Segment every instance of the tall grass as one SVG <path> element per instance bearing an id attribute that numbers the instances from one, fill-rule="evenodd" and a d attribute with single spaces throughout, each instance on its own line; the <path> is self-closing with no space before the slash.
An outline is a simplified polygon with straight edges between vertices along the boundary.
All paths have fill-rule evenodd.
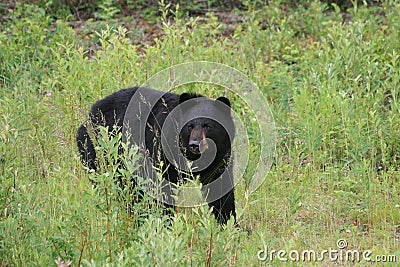
<path id="1" fill-rule="evenodd" d="M 346 17 L 338 10 L 316 1 L 293 9 L 272 0 L 269 5 L 257 10 L 250 7 L 243 15 L 244 21 L 228 36 L 224 34 L 225 26 L 212 13 L 202 21 L 184 16 L 165 7 L 161 11 L 165 36 L 155 40 L 155 46 L 133 47 L 127 29 L 106 27 L 91 37 L 100 48 L 92 56 L 85 47 L 87 40 L 72 30 L 61 20 L 55 21 L 43 10 L 32 5 L 25 5 L 9 12 L 7 21 L 1 26 L 0 43 L 0 263 L 5 266 L 48 266 L 58 259 L 85 266 L 108 265 L 151 265 L 170 266 L 225 265 L 258 265 L 257 252 L 266 245 L 272 249 L 296 250 L 336 248 L 338 238 L 347 239 L 349 249 L 372 250 L 374 254 L 399 254 L 400 200 L 400 126 L 399 89 L 400 69 L 398 33 L 400 4 L 386 0 L 376 7 L 358 6 L 348 10 Z M 121 88 L 141 84 L 152 75 L 172 65 L 196 60 L 205 60 L 223 63 L 243 71 L 256 82 L 268 99 L 277 125 L 278 141 L 273 167 L 260 188 L 248 198 L 242 184 L 236 188 L 240 228 L 235 228 L 231 222 L 225 227 L 218 226 L 207 207 L 194 208 L 177 213 L 171 222 L 150 199 L 142 199 L 130 214 L 121 198 L 125 193 L 114 182 L 118 165 L 110 163 L 109 172 L 89 174 L 80 163 L 75 144 L 76 129 L 84 121 L 93 102 Z M 249 171 L 257 165 L 257 127 L 249 121 L 247 125 L 252 142 Z M 190 88 L 213 97 L 223 94 L 218 88 L 194 85 Z M 238 101 L 232 107 L 244 118 L 251 117 L 248 107 Z M 103 148 L 120 141 L 104 138 Z M 90 180 L 96 180 L 100 186 L 94 187 Z"/>

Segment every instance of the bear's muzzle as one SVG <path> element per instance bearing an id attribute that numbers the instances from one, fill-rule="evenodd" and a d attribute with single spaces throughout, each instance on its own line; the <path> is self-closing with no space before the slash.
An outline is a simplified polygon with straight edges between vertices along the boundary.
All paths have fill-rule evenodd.
<path id="1" fill-rule="evenodd" d="M 189 144 L 189 150 L 194 154 L 200 154 L 204 152 L 204 151 L 208 149 L 208 144 L 206 139 L 205 130 L 199 127 L 198 129 L 196 126 L 196 128 L 192 130 L 190 137 Z"/>

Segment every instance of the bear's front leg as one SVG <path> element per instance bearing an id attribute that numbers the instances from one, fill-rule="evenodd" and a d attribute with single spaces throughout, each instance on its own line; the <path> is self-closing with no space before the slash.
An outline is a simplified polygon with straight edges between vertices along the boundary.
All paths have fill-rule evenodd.
<path id="1" fill-rule="evenodd" d="M 209 199 L 211 199 L 214 201 L 209 201 L 209 208 L 213 207 L 213 213 L 217 220 L 221 224 L 226 224 L 232 215 L 236 221 L 235 201 L 234 190 L 234 180 L 233 173 L 232 164 L 229 164 L 226 168 L 224 172 L 216 177 L 217 179 L 213 182 L 208 195 Z M 217 177 L 220 175 L 221 175 L 218 179 Z"/>
<path id="2" fill-rule="evenodd" d="M 231 216 L 233 216 L 235 220 L 235 224 L 236 222 L 235 202 L 234 191 L 233 187 L 231 191 L 230 191 L 225 195 L 219 199 L 210 203 L 209 204 L 210 208 L 213 207 L 212 211 L 218 222 L 223 225 L 227 223 Z"/>

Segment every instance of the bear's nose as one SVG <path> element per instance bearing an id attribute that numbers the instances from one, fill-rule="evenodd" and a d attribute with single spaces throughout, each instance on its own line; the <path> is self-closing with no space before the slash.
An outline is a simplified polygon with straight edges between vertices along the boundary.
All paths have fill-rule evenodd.
<path id="1" fill-rule="evenodd" d="M 190 141 L 189 144 L 189 148 L 191 152 L 195 154 L 199 154 L 200 152 L 200 141 Z"/>

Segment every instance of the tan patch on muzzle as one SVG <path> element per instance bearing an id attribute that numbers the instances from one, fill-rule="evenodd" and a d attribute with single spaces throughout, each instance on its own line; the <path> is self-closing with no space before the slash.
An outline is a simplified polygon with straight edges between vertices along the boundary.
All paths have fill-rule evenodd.
<path id="1" fill-rule="evenodd" d="M 199 152 L 202 153 L 209 148 L 206 138 L 205 132 L 203 129 L 199 130 L 195 129 L 197 130 L 192 130 L 191 134 L 190 139 L 191 140 L 195 141 L 200 139 L 199 144 Z"/>
<path id="2" fill-rule="evenodd" d="M 206 138 L 204 130 L 203 130 L 201 134 L 201 139 L 199 147 L 200 153 L 202 153 L 209 148 Z"/>

